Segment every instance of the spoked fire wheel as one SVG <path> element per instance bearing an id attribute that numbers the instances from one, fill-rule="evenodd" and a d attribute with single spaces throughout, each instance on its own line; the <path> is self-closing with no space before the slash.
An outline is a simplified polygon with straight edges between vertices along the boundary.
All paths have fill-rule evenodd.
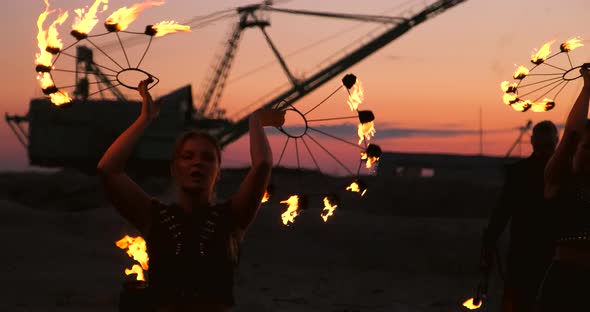
<path id="1" fill-rule="evenodd" d="M 107 0 L 95 0 L 94 4 L 87 11 L 80 9 L 75 11 L 78 15 L 70 33 L 76 41 L 65 47 L 59 37 L 58 26 L 62 25 L 68 18 L 68 12 L 60 13 L 58 17 L 45 29 L 43 25 L 51 12 L 48 3 L 45 10 L 39 17 L 37 23 L 39 32 L 37 37 L 39 50 L 36 60 L 36 69 L 43 93 L 51 99 L 52 103 L 59 106 L 72 103 L 72 97 L 84 100 L 93 95 L 109 90 L 121 101 L 125 97 L 116 88 L 120 86 L 130 89 L 136 89 L 140 80 L 151 78 L 151 82 L 148 88 L 153 88 L 160 80 L 140 67 L 151 45 L 153 38 L 180 31 L 190 31 L 190 27 L 171 21 L 166 21 L 146 26 L 144 32 L 136 32 L 126 31 L 127 27 L 133 22 L 141 11 L 150 6 L 163 4 L 163 2 L 151 2 L 136 4 L 130 8 L 124 7 L 112 13 L 106 20 L 104 24 L 107 31 L 101 34 L 89 35 L 98 21 L 96 15 L 102 3 L 106 9 Z M 145 47 L 134 60 L 126 48 L 121 38 L 122 34 L 129 36 L 147 36 Z M 103 38 L 115 36 L 120 48 L 120 59 L 105 51 L 97 41 Z M 56 74 L 76 76 L 76 85 L 61 85 L 57 83 L 67 79 L 56 79 Z M 98 61 L 93 55 L 92 51 L 87 45 L 99 51 L 102 61 Z M 95 81 L 90 81 L 89 75 L 95 75 Z M 76 46 L 76 53 L 71 52 Z"/>
<path id="2" fill-rule="evenodd" d="M 280 166 L 288 147 L 294 148 L 298 173 L 301 169 L 301 159 L 306 153 L 312 161 L 317 171 L 321 173 L 323 171 L 318 162 L 318 156 L 313 147 L 328 156 L 330 160 L 340 166 L 352 177 L 351 183 L 346 187 L 346 191 L 354 192 L 364 196 L 368 186 L 359 178 L 363 162 L 368 169 L 378 160 L 382 152 L 378 145 L 368 143 L 375 132 L 374 123 L 375 117 L 372 111 L 366 110 L 358 110 L 358 106 L 363 100 L 363 90 L 361 82 L 354 75 L 350 74 L 344 77 L 340 86 L 321 102 L 305 112 L 291 105 L 285 108 L 287 114 L 299 120 L 300 127 L 280 127 L 279 131 L 286 137 L 276 167 Z M 339 203 L 339 199 L 335 192 L 330 193 L 304 194 L 291 195 L 288 199 L 279 202 L 288 205 L 287 209 L 282 215 L 283 224 L 287 225 L 291 224 L 301 211 L 308 208 L 310 196 L 317 195 L 322 199 L 324 207 L 320 215 L 325 222 L 332 216 Z M 321 118 L 314 118 L 312 113 L 334 95 L 345 86 L 348 93 L 348 105 L 355 115 L 341 117 Z M 328 132 L 320 128 L 321 122 L 348 119 L 355 119 L 359 121 L 358 130 L 359 141 L 355 143 Z M 340 142 L 359 152 L 359 164 L 355 171 L 346 166 L 341 158 L 321 143 L 320 137 Z M 275 189 L 272 184 L 264 197 L 263 202 L 267 201 Z"/>
<path id="3" fill-rule="evenodd" d="M 512 77 L 518 82 L 511 82 L 506 81 L 502 82 L 501 87 L 504 93 L 503 98 L 504 103 L 521 112 L 531 111 L 536 112 L 544 112 L 553 109 L 556 104 L 557 98 L 571 81 L 573 81 L 581 77 L 579 71 L 582 65 L 575 65 L 571 51 L 582 46 L 581 40 L 577 38 L 573 38 L 561 44 L 558 52 L 551 54 L 551 48 L 555 40 L 548 42 L 531 57 L 531 62 L 534 66 L 529 69 L 522 65 L 518 67 Z"/>

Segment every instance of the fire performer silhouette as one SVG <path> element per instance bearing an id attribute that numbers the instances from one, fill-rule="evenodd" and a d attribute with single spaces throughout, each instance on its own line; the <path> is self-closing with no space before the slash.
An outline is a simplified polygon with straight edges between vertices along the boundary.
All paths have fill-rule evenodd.
<path id="1" fill-rule="evenodd" d="M 149 258 L 147 298 L 153 301 L 153 311 L 229 311 L 234 304 L 233 282 L 240 244 L 249 226 L 255 218 L 269 180 L 272 164 L 272 153 L 263 129 L 266 126 L 281 126 L 284 122 L 284 112 L 273 110 L 259 110 L 251 115 L 249 121 L 250 150 L 252 165 L 236 194 L 226 202 L 214 205 L 212 196 L 215 183 L 219 177 L 221 152 L 215 139 L 206 134 L 190 131 L 179 138 L 173 152 L 170 171 L 178 190 L 178 204 L 168 205 L 149 197 L 124 171 L 125 164 L 136 144 L 146 128 L 158 117 L 159 104 L 153 102 L 148 90 L 149 79 L 140 82 L 138 89 L 143 101 L 140 115 L 134 123 L 118 137 L 105 153 L 98 164 L 98 171 L 107 196 L 113 205 L 124 218 L 139 230 L 146 239 Z"/>
<path id="2" fill-rule="evenodd" d="M 545 197 L 553 202 L 552 206 L 556 227 L 556 245 L 554 259 L 551 266 L 548 270 L 543 284 L 539 291 L 539 311 L 588 311 L 588 306 L 584 299 L 590 291 L 590 217 L 590 122 L 588 118 L 588 107 L 590 99 L 590 63 L 586 63 L 579 69 L 585 83 L 568 116 L 565 127 L 562 141 L 545 169 Z"/>
<path id="3" fill-rule="evenodd" d="M 506 166 L 505 175 L 505 180 L 499 203 L 492 212 L 488 227 L 484 234 L 483 245 L 483 260 L 488 268 L 493 262 L 496 242 L 510 220 L 510 241 L 506 260 L 507 266 L 502 304 L 502 311 L 516 311 L 520 312 L 533 311 L 537 290 L 547 267 L 550 263 L 552 254 L 552 243 L 551 236 L 548 231 L 549 209 L 548 203 L 544 198 L 544 167 L 554 153 L 558 140 L 558 131 L 555 125 L 550 121 L 542 121 L 534 126 L 531 138 L 533 153 L 527 158 Z"/>

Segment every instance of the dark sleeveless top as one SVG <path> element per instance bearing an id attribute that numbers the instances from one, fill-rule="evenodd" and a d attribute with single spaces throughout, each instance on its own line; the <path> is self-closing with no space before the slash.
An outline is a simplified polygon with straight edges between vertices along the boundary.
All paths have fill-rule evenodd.
<path id="1" fill-rule="evenodd" d="M 177 205 L 165 205 L 154 199 L 151 206 L 152 220 L 152 226 L 146 238 L 147 247 L 149 258 L 149 267 L 147 275 L 148 283 L 148 293 L 155 304 L 171 304 L 195 302 L 204 303 L 222 303 L 230 306 L 234 306 L 234 295 L 233 290 L 235 270 L 237 266 L 239 255 L 239 242 L 235 231 L 236 227 L 231 215 L 229 202 L 213 206 L 204 211 L 196 211 L 191 214 L 187 214 Z"/>
<path id="2" fill-rule="evenodd" d="M 590 248 L 590 182 L 585 182 L 579 178 L 574 178 L 571 182 L 565 184 L 561 187 L 557 197 L 554 201 L 554 209 L 557 213 L 555 230 L 556 244 L 585 248 Z"/>

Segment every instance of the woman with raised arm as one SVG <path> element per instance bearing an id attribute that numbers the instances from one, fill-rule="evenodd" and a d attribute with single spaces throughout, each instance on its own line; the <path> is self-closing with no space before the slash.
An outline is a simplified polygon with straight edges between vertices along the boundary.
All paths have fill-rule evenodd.
<path id="1" fill-rule="evenodd" d="M 115 140 L 102 157 L 97 169 L 107 196 L 112 204 L 125 219 L 139 230 L 146 239 L 149 258 L 148 285 L 148 297 L 153 301 L 154 311 L 230 311 L 234 304 L 233 283 L 239 252 L 239 246 L 249 225 L 253 222 L 270 178 L 272 163 L 272 153 L 263 129 L 266 126 L 280 127 L 284 122 L 284 112 L 273 110 L 259 110 L 249 117 L 251 168 L 234 196 L 224 203 L 215 204 L 212 197 L 214 186 L 219 176 L 221 157 L 220 147 L 212 136 L 194 131 L 188 132 L 180 136 L 173 151 L 170 171 L 177 188 L 177 203 L 168 205 L 150 197 L 124 173 L 125 164 L 137 142 L 151 122 L 157 118 L 160 104 L 154 103 L 148 91 L 149 79 L 139 83 L 138 90 L 142 98 L 142 107 L 140 115 L 134 123 Z"/>
<path id="2" fill-rule="evenodd" d="M 590 100 L 590 63 L 585 63 L 580 69 L 580 73 L 583 78 L 584 84 L 582 89 L 568 116 L 562 139 L 555 152 L 545 168 L 545 197 L 552 202 L 555 226 L 555 253 L 552 265 L 548 270 L 543 284 L 540 288 L 538 293 L 539 311 L 586 311 L 590 309 L 585 299 L 590 292 L 590 120 L 588 120 L 588 107 Z"/>

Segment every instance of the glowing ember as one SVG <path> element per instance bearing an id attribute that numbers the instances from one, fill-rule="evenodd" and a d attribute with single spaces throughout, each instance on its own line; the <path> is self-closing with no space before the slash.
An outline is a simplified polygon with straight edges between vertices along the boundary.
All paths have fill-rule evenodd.
<path id="1" fill-rule="evenodd" d="M 127 275 L 132 274 L 138 274 L 136 280 L 143 280 L 143 270 L 148 270 L 148 262 L 149 260 L 147 252 L 146 243 L 144 239 L 140 236 L 136 237 L 131 237 L 127 235 L 121 239 L 114 244 L 121 249 L 127 249 L 127 254 L 135 260 L 141 264 L 139 265 L 135 265 L 130 269 L 126 269 L 125 272 Z M 140 274 L 141 272 L 141 279 L 140 278 Z M 140 273 L 136 273 L 139 271 Z"/>
<path id="2" fill-rule="evenodd" d="M 542 64 L 547 58 L 551 52 L 550 47 L 551 49 L 551 45 L 555 42 L 555 40 L 551 40 L 545 44 L 535 53 L 531 56 L 531 62 L 537 65 Z"/>
<path id="3" fill-rule="evenodd" d="M 364 141 L 362 140 L 370 141 L 371 137 L 375 135 L 376 131 L 374 127 L 374 122 L 368 122 L 370 123 L 360 124 L 358 126 L 358 130 L 357 135 L 358 133 L 359 139 L 358 143 L 359 145 Z"/>
<path id="4" fill-rule="evenodd" d="M 266 190 L 261 201 L 261 203 L 269 202 L 267 201 L 270 199 L 270 195 Z"/>
<path id="5" fill-rule="evenodd" d="M 364 90 L 361 81 L 357 78 L 355 83 L 349 91 L 349 94 L 347 102 L 349 106 L 352 111 L 358 110 L 358 106 L 363 102 L 364 98 Z"/>
<path id="6" fill-rule="evenodd" d="M 287 209 L 281 216 L 284 225 L 289 226 L 289 223 L 294 223 L 294 219 L 299 215 L 298 208 L 299 210 L 299 197 L 296 195 L 294 195 L 289 197 L 289 199 L 279 202 L 282 203 L 289 205 Z"/>
<path id="7" fill-rule="evenodd" d="M 347 188 L 346 186 L 346 190 L 351 192 L 360 193 L 362 197 L 363 196 L 364 196 L 367 190 L 366 188 L 362 187 L 362 186 L 359 182 L 355 181 L 353 181 Z"/>
<path id="8" fill-rule="evenodd" d="M 43 92 L 51 98 L 51 102 L 56 105 L 61 105 L 66 104 L 71 102 L 72 100 L 67 92 L 59 91 L 55 85 L 49 73 L 45 72 L 46 73 L 40 73 L 37 78 L 40 82 Z"/>
<path id="9" fill-rule="evenodd" d="M 508 105 L 516 103 L 518 100 L 517 96 L 512 94 L 506 93 L 503 96 L 503 102 Z"/>
<path id="10" fill-rule="evenodd" d="M 472 310 L 479 309 L 482 305 L 482 301 L 480 300 L 479 299 L 477 304 L 474 303 L 475 299 L 473 298 L 471 298 L 467 300 L 462 305 L 468 309 Z"/>
<path id="11" fill-rule="evenodd" d="M 73 32 L 85 35 L 89 34 L 98 22 L 96 15 L 101 4 L 104 4 L 102 10 L 105 11 L 108 7 L 108 0 L 95 0 L 94 4 L 89 8 L 87 12 L 82 8 L 76 9 L 75 12 L 77 16 L 75 21 L 72 26 Z"/>
<path id="12" fill-rule="evenodd" d="M 321 216 L 325 223 L 326 221 L 327 223 L 328 218 L 333 215 L 334 211 L 338 206 L 336 204 L 332 204 L 329 199 L 328 197 L 324 197 L 323 202 L 324 202 L 324 206 L 323 211 L 321 214 Z"/>
<path id="13" fill-rule="evenodd" d="M 513 75 L 514 80 L 515 79 L 519 79 L 520 80 L 526 77 L 527 74 L 528 76 L 529 71 L 527 68 L 521 65 L 522 66 L 519 66 Z"/>
<path id="14" fill-rule="evenodd" d="M 152 28 L 155 33 L 154 37 L 160 37 L 166 35 L 170 33 L 174 33 L 178 31 L 191 32 L 190 27 L 191 26 L 183 25 L 179 24 L 174 21 L 164 21 L 162 22 L 161 22 L 151 26 L 151 30 Z"/>
<path id="15" fill-rule="evenodd" d="M 501 89 L 506 93 L 515 93 L 517 89 L 517 83 L 513 83 L 511 84 L 507 81 L 503 81 L 501 84 Z"/>
<path id="16" fill-rule="evenodd" d="M 520 100 L 510 105 L 515 110 L 521 112 L 525 112 L 531 108 L 532 106 L 532 104 L 530 100 L 526 100 L 524 101 Z"/>
<path id="17" fill-rule="evenodd" d="M 550 110 L 554 108 L 555 104 L 555 102 L 553 100 L 546 98 L 541 102 L 537 103 L 532 103 L 531 110 L 531 111 L 536 112 L 545 112 Z"/>
<path id="18" fill-rule="evenodd" d="M 577 48 L 580 47 L 584 46 L 581 42 L 581 40 L 577 38 L 573 38 L 565 42 L 560 45 L 560 50 L 563 52 L 568 52 Z"/>
<path id="19" fill-rule="evenodd" d="M 120 8 L 109 16 L 106 21 L 105 24 L 109 30 L 114 31 L 121 31 L 127 29 L 130 24 L 134 21 L 142 11 L 150 7 L 163 5 L 166 2 L 162 1 L 149 1 L 142 3 L 137 3 L 129 8 L 125 7 Z M 110 28 L 109 25 L 113 25 L 113 29 Z"/>

